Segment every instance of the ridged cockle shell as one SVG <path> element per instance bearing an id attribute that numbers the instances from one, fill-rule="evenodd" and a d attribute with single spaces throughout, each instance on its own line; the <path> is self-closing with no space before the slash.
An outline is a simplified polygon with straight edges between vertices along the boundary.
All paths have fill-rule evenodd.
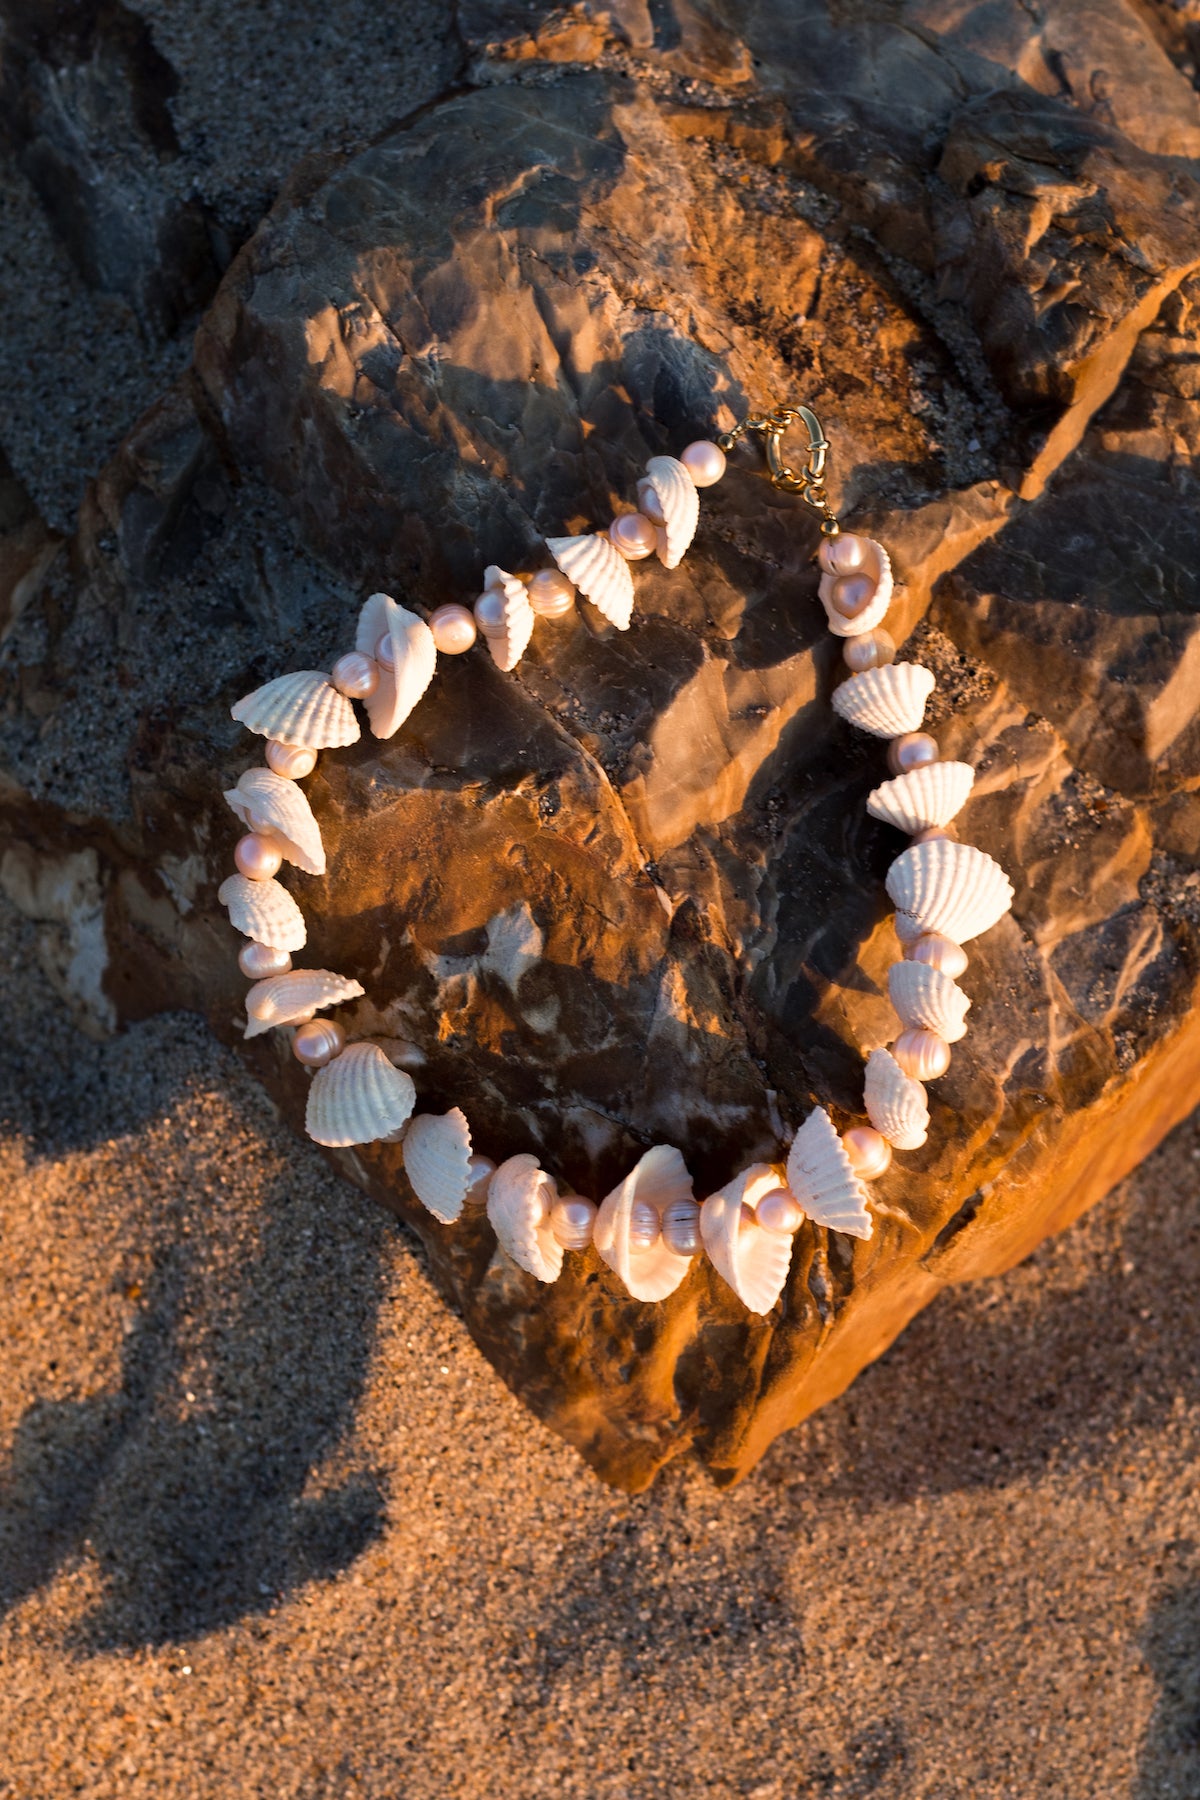
<path id="1" fill-rule="evenodd" d="M 934 931 L 961 945 L 991 928 L 1012 907 L 1013 887 L 1002 869 L 991 857 L 977 847 L 944 838 L 910 846 L 891 864 L 886 881 L 887 892 L 897 910 L 897 928 L 906 939 Z"/>
<path id="2" fill-rule="evenodd" d="M 225 791 L 224 796 L 234 813 L 250 830 L 269 837 L 286 859 L 309 874 L 322 875 L 326 870 L 326 859 L 320 830 L 304 791 L 293 781 L 266 768 L 256 767 L 243 771 L 234 789 Z"/>
<path id="3" fill-rule="evenodd" d="M 947 1043 L 958 1042 L 966 1033 L 965 1016 L 971 1005 L 970 999 L 949 976 L 925 963 L 914 961 L 903 961 L 893 964 L 888 973 L 889 994 L 894 1008 L 905 1026 L 926 1029 L 936 1033 Z"/>
<path id="4" fill-rule="evenodd" d="M 290 893 L 276 879 L 252 880 L 237 872 L 229 876 L 220 884 L 217 897 L 220 903 L 227 908 L 234 928 L 248 937 L 273 949 L 292 951 L 302 948 L 306 941 L 306 928 L 302 913 Z"/>
<path id="5" fill-rule="evenodd" d="M 927 1139 L 929 1118 L 927 1098 L 922 1084 L 906 1075 L 889 1051 L 877 1048 L 868 1057 L 864 1081 L 865 1107 L 872 1124 L 897 1150 L 913 1150 L 922 1146 Z"/>
<path id="6" fill-rule="evenodd" d="M 880 785 L 868 796 L 867 809 L 873 815 L 911 835 L 927 829 L 943 827 L 955 817 L 971 792 L 976 774 L 970 765 L 955 761 L 936 761 L 916 768 Z"/>
<path id="7" fill-rule="evenodd" d="M 488 1191 L 487 1214 L 501 1246 L 516 1263 L 544 1283 L 554 1282 L 561 1272 L 564 1253 L 551 1228 L 550 1212 L 556 1197 L 556 1183 L 539 1167 L 536 1157 L 524 1152 L 503 1162 L 492 1175 Z"/>
<path id="8" fill-rule="evenodd" d="M 503 625 L 499 633 L 489 629 L 485 635 L 489 650 L 498 668 L 507 673 L 514 668 L 527 648 L 534 628 L 535 615 L 526 583 L 494 564 L 485 568 L 484 589 L 499 594 L 503 601 Z"/>
<path id="9" fill-rule="evenodd" d="M 796 1133 L 787 1160 L 788 1187 L 813 1223 L 862 1239 L 870 1239 L 874 1225 L 867 1211 L 868 1191 L 852 1166 L 836 1129 L 824 1108 L 816 1107 Z"/>
<path id="10" fill-rule="evenodd" d="M 672 569 L 677 566 L 692 542 L 698 524 L 699 500 L 696 486 L 686 467 L 672 456 L 656 456 L 647 461 L 646 476 L 638 483 L 639 501 L 647 488 L 653 493 L 663 520 L 658 555 L 665 568 Z"/>
<path id="11" fill-rule="evenodd" d="M 415 1100 L 415 1087 L 410 1077 L 391 1063 L 379 1045 L 367 1041 L 350 1044 L 314 1075 L 307 1099 L 306 1130 L 316 1143 L 337 1148 L 377 1141 L 394 1136 L 409 1120 Z"/>
<path id="12" fill-rule="evenodd" d="M 890 739 L 916 731 L 922 722 L 928 698 L 936 683 L 933 673 L 922 665 L 913 663 L 897 664 L 893 663 L 875 667 L 852 676 L 834 690 L 831 702 L 836 713 L 858 728 L 878 737 Z"/>
<path id="13" fill-rule="evenodd" d="M 631 1213 L 635 1202 L 648 1202 L 658 1213 L 660 1220 L 667 1207 L 676 1201 L 693 1198 L 691 1178 L 679 1150 L 661 1144 L 646 1152 L 627 1177 L 601 1203 L 595 1223 L 592 1243 L 606 1263 L 613 1269 L 634 1299 L 651 1302 L 664 1299 L 680 1285 L 692 1260 L 670 1250 L 660 1238 L 652 1247 L 638 1249 L 630 1240 Z"/>
<path id="14" fill-rule="evenodd" d="M 246 994 L 247 1024 L 244 1036 L 249 1039 L 276 1027 L 304 1022 L 314 1017 L 319 1010 L 364 995 L 361 983 L 330 971 L 300 969 L 265 978 L 252 986 Z"/>
<path id="15" fill-rule="evenodd" d="M 419 1200 L 440 1220 L 448 1224 L 459 1218 L 471 1181 L 471 1141 L 468 1123 L 461 1109 L 453 1108 L 443 1115 L 419 1115 L 411 1120 L 404 1136 L 402 1154 L 406 1174 Z"/>
<path id="16" fill-rule="evenodd" d="M 242 698 L 230 709 L 233 718 L 261 736 L 287 745 L 313 750 L 350 745 L 360 738 L 359 726 L 351 701 L 334 688 L 325 673 L 318 671 L 299 671 L 276 677 Z"/>
<path id="17" fill-rule="evenodd" d="M 599 611 L 618 629 L 627 629 L 631 618 L 634 594 L 633 583 L 628 563 L 606 535 L 591 534 L 582 536 L 555 537 L 546 539 L 547 546 L 560 570 Z"/>
<path id="18" fill-rule="evenodd" d="M 743 1218 L 743 1204 L 753 1209 L 763 1195 L 781 1186 L 780 1172 L 769 1164 L 756 1164 L 743 1171 L 727 1185 L 705 1199 L 700 1209 L 700 1230 L 704 1245 L 713 1266 L 751 1313 L 764 1315 L 771 1311 L 784 1287 L 790 1266 L 793 1241 L 790 1236 L 768 1231 L 754 1221 Z"/>
<path id="19" fill-rule="evenodd" d="M 382 592 L 371 595 L 361 608 L 356 628 L 355 649 L 374 658 L 380 639 L 386 635 L 391 643 L 393 667 L 379 662 L 379 680 L 374 692 L 364 701 L 373 735 L 380 739 L 390 738 L 403 724 L 430 684 L 436 667 L 436 648 L 432 631 L 423 620 Z"/>

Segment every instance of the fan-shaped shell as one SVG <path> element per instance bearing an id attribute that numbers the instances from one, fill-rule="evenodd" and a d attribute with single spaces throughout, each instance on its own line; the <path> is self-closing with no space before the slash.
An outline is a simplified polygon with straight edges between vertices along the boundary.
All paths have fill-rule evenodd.
<path id="1" fill-rule="evenodd" d="M 613 1269 L 634 1299 L 650 1302 L 664 1299 L 680 1285 L 692 1259 L 676 1255 L 660 1240 L 648 1250 L 630 1244 L 630 1216 L 634 1202 L 650 1202 L 661 1215 L 672 1202 L 693 1198 L 692 1181 L 679 1150 L 662 1144 L 646 1152 L 626 1178 L 602 1201 L 594 1225 L 593 1244 L 605 1262 Z"/>
<path id="2" fill-rule="evenodd" d="M 360 983 L 323 969 L 311 970 L 294 970 L 259 981 L 248 990 L 246 997 L 248 1021 L 244 1036 L 249 1039 L 276 1027 L 304 1022 L 314 1017 L 317 1011 L 363 995 L 364 990 Z"/>
<path id="3" fill-rule="evenodd" d="M 885 664 L 854 675 L 833 690 L 832 703 L 835 712 L 858 728 L 881 738 L 889 739 L 916 731 L 921 725 L 929 695 L 936 684 L 933 673 L 920 664 Z"/>
<path id="4" fill-rule="evenodd" d="M 989 855 L 974 846 L 947 839 L 936 839 L 908 847 L 891 865 L 885 886 L 896 909 L 898 930 L 903 916 L 907 936 L 934 931 L 961 945 L 991 928 L 1012 907 L 1013 887 L 1002 869 Z"/>
<path id="5" fill-rule="evenodd" d="M 877 787 L 868 797 L 867 808 L 872 815 L 911 835 L 930 828 L 939 828 L 949 823 L 963 806 L 974 784 L 975 774 L 970 765 L 955 761 L 939 761 L 917 767 Z"/>
<path id="6" fill-rule="evenodd" d="M 554 1237 L 549 1221 L 551 1207 L 556 1196 L 555 1182 L 539 1166 L 534 1156 L 524 1153 L 510 1158 L 496 1169 L 488 1188 L 487 1214 L 502 1248 L 523 1268 L 543 1282 L 553 1282 L 561 1272 L 564 1250 Z"/>
<path id="7" fill-rule="evenodd" d="M 423 620 L 382 592 L 371 595 L 360 610 L 356 628 L 355 649 L 374 658 L 379 640 L 386 635 L 392 640 L 393 668 L 379 664 L 379 681 L 374 693 L 364 701 L 373 735 L 380 739 L 390 738 L 409 715 L 432 681 L 436 663 L 436 647 L 431 629 Z"/>
<path id="8" fill-rule="evenodd" d="M 290 893 L 276 880 L 252 880 L 237 872 L 229 876 L 219 886 L 217 898 L 227 908 L 233 927 L 245 935 L 272 948 L 295 952 L 306 943 L 306 926 L 300 910 Z"/>
<path id="9" fill-rule="evenodd" d="M 816 1107 L 796 1133 L 787 1160 L 788 1187 L 813 1223 L 862 1239 L 870 1239 L 874 1227 L 867 1210 L 868 1191 L 853 1168 L 836 1129 L 824 1108 Z"/>
<path id="10" fill-rule="evenodd" d="M 269 837 L 288 861 L 310 874 L 325 874 L 326 860 L 320 830 L 305 794 L 295 782 L 266 768 L 257 767 L 243 771 L 234 789 L 225 791 L 224 796 L 237 817 L 253 831 Z"/>
<path id="11" fill-rule="evenodd" d="M 559 568 L 617 629 L 627 629 L 631 618 L 634 592 L 629 564 L 606 535 L 593 535 L 548 538 L 545 542 Z"/>
<path id="12" fill-rule="evenodd" d="M 361 733 L 351 702 L 333 686 L 325 673 L 318 671 L 297 671 L 274 678 L 238 701 L 231 710 L 233 718 L 258 734 L 286 745 L 316 750 L 356 743 Z"/>
<path id="13" fill-rule="evenodd" d="M 877 541 L 863 538 L 864 560 L 856 572 L 871 576 L 875 582 L 875 589 L 871 600 L 860 614 L 852 619 L 843 618 L 832 606 L 832 589 L 837 576 L 827 572 L 821 575 L 818 592 L 826 613 L 830 631 L 837 637 L 852 637 L 873 629 L 881 624 L 889 608 L 893 590 L 893 574 L 888 553 Z"/>
<path id="14" fill-rule="evenodd" d="M 337 1148 L 376 1141 L 393 1135 L 406 1124 L 415 1102 L 415 1088 L 410 1076 L 395 1068 L 378 1044 L 367 1041 L 351 1044 L 314 1075 L 307 1099 L 306 1131 L 319 1144 Z"/>
<path id="15" fill-rule="evenodd" d="M 443 1115 L 419 1115 L 411 1120 L 403 1141 L 403 1161 L 410 1183 L 421 1202 L 443 1222 L 451 1223 L 460 1215 L 471 1180 L 471 1139 L 467 1119 L 459 1108 L 453 1108 Z"/>
<path id="16" fill-rule="evenodd" d="M 685 465 L 670 456 L 656 456 L 647 461 L 645 478 L 639 484 L 639 497 L 646 486 L 653 492 L 664 521 L 658 552 L 659 558 L 666 568 L 673 569 L 679 564 L 691 543 L 697 527 L 699 512 L 699 496 L 695 485 Z"/>
<path id="17" fill-rule="evenodd" d="M 966 1035 L 965 1016 L 971 1005 L 970 999 L 948 975 L 927 964 L 914 961 L 902 961 L 893 965 L 888 972 L 889 995 L 893 1006 L 905 1026 L 923 1028 L 934 1032 L 948 1043 L 956 1042 Z"/>
<path id="18" fill-rule="evenodd" d="M 704 1246 L 714 1267 L 752 1314 L 768 1314 L 780 1296 L 789 1271 L 793 1241 L 790 1236 L 764 1230 L 758 1223 L 742 1220 L 743 1203 L 753 1208 L 764 1194 L 782 1185 L 778 1170 L 767 1164 L 754 1164 L 703 1202 L 700 1212 L 700 1230 Z"/>
<path id="19" fill-rule="evenodd" d="M 498 667 L 506 673 L 514 668 L 528 646 L 534 628 L 535 616 L 526 583 L 494 564 L 485 569 L 484 588 L 503 596 L 503 628 L 499 633 L 484 633 L 491 654 Z"/>
<path id="20" fill-rule="evenodd" d="M 897 1150 L 915 1150 L 925 1143 L 928 1132 L 928 1105 L 923 1085 L 906 1075 L 890 1052 L 885 1049 L 876 1049 L 868 1056 L 864 1085 L 866 1109 L 872 1124 Z"/>

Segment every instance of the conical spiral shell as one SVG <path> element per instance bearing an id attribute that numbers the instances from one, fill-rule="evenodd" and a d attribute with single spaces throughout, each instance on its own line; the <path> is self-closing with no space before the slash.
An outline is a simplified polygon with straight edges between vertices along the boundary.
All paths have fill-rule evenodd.
<path id="1" fill-rule="evenodd" d="M 928 698 L 936 683 L 933 673 L 919 663 L 881 665 L 852 676 L 834 690 L 831 702 L 836 713 L 856 727 L 880 738 L 890 739 L 916 731 L 922 723 Z"/>
<path id="2" fill-rule="evenodd" d="M 680 1152 L 673 1147 L 659 1145 L 646 1152 L 626 1178 L 602 1201 L 594 1225 L 593 1244 L 605 1262 L 612 1268 L 633 1298 L 651 1303 L 665 1298 L 681 1284 L 691 1260 L 675 1254 L 660 1240 L 649 1249 L 639 1249 L 630 1243 L 631 1212 L 635 1202 L 650 1202 L 661 1216 L 672 1202 L 693 1198 L 692 1182 Z"/>
<path id="3" fill-rule="evenodd" d="M 297 671 L 274 678 L 238 701 L 231 710 L 233 718 L 261 736 L 291 746 L 314 750 L 356 743 L 361 733 L 351 702 L 333 687 L 325 673 L 318 671 Z"/>
<path id="4" fill-rule="evenodd" d="M 501 1246 L 515 1262 L 545 1284 L 555 1281 L 562 1270 L 564 1250 L 555 1238 L 549 1220 L 556 1193 L 555 1181 L 540 1168 L 535 1157 L 526 1153 L 512 1157 L 497 1167 L 488 1188 L 487 1214 Z"/>
<path id="5" fill-rule="evenodd" d="M 311 875 L 323 875 L 326 870 L 326 859 L 320 830 L 304 791 L 293 781 L 266 768 L 256 767 L 243 771 L 234 789 L 225 791 L 224 796 L 237 817 L 251 830 L 270 837 L 287 860 Z"/>
<path id="6" fill-rule="evenodd" d="M 460 1215 L 472 1178 L 470 1166 L 471 1141 L 468 1123 L 460 1108 L 453 1108 L 443 1115 L 419 1115 L 411 1120 L 404 1137 L 402 1153 L 405 1171 L 418 1198 L 433 1214 L 445 1223 L 452 1223 Z"/>
<path id="7" fill-rule="evenodd" d="M 927 1100 L 922 1084 L 906 1076 L 890 1052 L 884 1049 L 876 1049 L 868 1056 L 864 1084 L 865 1106 L 872 1125 L 898 1150 L 913 1150 L 922 1146 L 927 1138 L 929 1117 Z"/>
<path id="8" fill-rule="evenodd" d="M 949 976 L 927 964 L 914 961 L 902 961 L 893 965 L 888 972 L 889 995 L 893 1006 L 904 1025 L 933 1031 L 947 1043 L 957 1042 L 966 1035 L 965 1016 L 971 1005 L 970 999 Z"/>
<path id="9" fill-rule="evenodd" d="M 855 1172 L 834 1125 L 823 1108 L 816 1107 L 796 1133 L 787 1160 L 787 1185 L 813 1223 L 862 1239 L 870 1239 L 874 1227 L 867 1210 L 868 1190 Z"/>
<path id="10" fill-rule="evenodd" d="M 306 941 L 306 926 L 298 905 L 287 890 L 276 880 L 252 880 L 239 873 L 226 877 L 218 889 L 218 901 L 228 909 L 230 920 L 235 929 L 258 942 L 279 950 L 294 951 L 303 947 Z"/>
<path id="11" fill-rule="evenodd" d="M 868 797 L 867 808 L 870 813 L 910 835 L 932 828 L 942 828 L 955 817 L 965 802 L 974 784 L 975 774 L 970 765 L 955 761 L 939 761 L 920 766 L 880 785 Z"/>
<path id="12" fill-rule="evenodd" d="M 547 538 L 546 543 L 559 569 L 617 629 L 626 630 L 631 620 L 634 591 L 628 563 L 606 535 L 591 535 Z"/>
<path id="13" fill-rule="evenodd" d="M 979 848 L 947 839 L 936 839 L 908 847 L 892 864 L 887 875 L 887 892 L 897 910 L 897 929 L 903 920 L 905 937 L 936 932 L 961 945 L 991 928 L 1012 907 L 1013 887 L 1001 867 Z"/>
<path id="14" fill-rule="evenodd" d="M 503 625 L 501 631 L 493 633 L 490 629 L 485 635 L 489 650 L 498 668 L 507 673 L 514 668 L 527 648 L 533 632 L 535 617 L 526 583 L 495 565 L 490 565 L 485 569 L 484 588 L 503 596 Z"/>
<path id="15" fill-rule="evenodd" d="M 865 555 L 859 570 L 854 571 L 871 577 L 876 584 L 871 600 L 857 617 L 847 620 L 832 606 L 832 591 L 837 576 L 823 572 L 819 585 L 818 593 L 825 610 L 830 631 L 837 637 L 853 637 L 873 629 L 881 624 L 889 608 L 893 592 L 893 575 L 889 555 L 880 543 L 870 539 L 862 539 Z"/>
<path id="16" fill-rule="evenodd" d="M 639 495 L 644 484 L 653 491 L 664 521 L 658 554 L 665 568 L 672 569 L 679 564 L 691 543 L 697 527 L 699 512 L 699 495 L 687 468 L 671 456 L 656 456 L 647 461 L 645 482 L 639 484 Z"/>
<path id="17" fill-rule="evenodd" d="M 319 1010 L 364 995 L 361 983 L 324 969 L 308 970 L 294 970 L 259 981 L 248 990 L 246 1000 L 248 1020 L 244 1035 L 248 1039 L 279 1026 L 301 1023 L 311 1019 Z"/>
<path id="18" fill-rule="evenodd" d="M 306 1132 L 316 1143 L 333 1147 L 344 1147 L 389 1138 L 406 1124 L 415 1102 L 415 1088 L 410 1076 L 395 1068 L 378 1044 L 366 1041 L 351 1044 L 314 1075 L 309 1091 L 306 1110 Z"/>
<path id="19" fill-rule="evenodd" d="M 700 1212 L 700 1230 L 706 1252 L 719 1274 L 752 1314 L 765 1315 L 775 1306 L 787 1279 L 793 1244 L 791 1236 L 765 1230 L 755 1222 L 742 1221 L 743 1202 L 753 1209 L 762 1195 L 781 1186 L 779 1171 L 768 1164 L 752 1165 L 724 1187 L 704 1200 Z"/>
<path id="20" fill-rule="evenodd" d="M 364 701 L 373 735 L 382 740 L 391 737 L 405 721 L 430 684 L 436 667 L 436 647 L 431 629 L 424 621 L 382 592 L 371 595 L 360 610 L 356 628 L 355 649 L 374 658 L 380 639 L 386 635 L 391 639 L 393 667 L 379 663 L 379 679 L 374 693 Z"/>

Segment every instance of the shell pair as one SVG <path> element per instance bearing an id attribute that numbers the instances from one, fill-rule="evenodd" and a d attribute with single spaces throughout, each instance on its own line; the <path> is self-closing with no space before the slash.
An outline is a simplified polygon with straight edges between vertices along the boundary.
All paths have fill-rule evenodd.
<path id="1" fill-rule="evenodd" d="M 607 534 L 594 534 L 546 538 L 547 547 L 561 572 L 619 631 L 629 628 L 635 591 L 629 564 Z M 646 476 L 638 483 L 639 502 L 645 505 L 651 496 L 664 523 L 658 528 L 658 557 L 667 569 L 676 568 L 692 542 L 698 521 L 699 501 L 696 486 L 684 464 L 666 455 L 649 459 Z"/>
<path id="2" fill-rule="evenodd" d="M 824 542 L 821 549 L 822 571 L 818 591 L 832 634 L 844 638 L 858 636 L 880 625 L 889 610 L 894 584 L 890 559 L 886 550 L 875 540 L 848 534 Z M 833 603 L 834 588 L 837 581 L 848 575 L 862 576 L 872 581 L 873 591 L 864 609 L 853 618 L 847 618 L 837 610 Z"/>
<path id="3" fill-rule="evenodd" d="M 326 872 L 326 858 L 320 830 L 305 793 L 296 782 L 265 767 L 253 767 L 240 774 L 236 787 L 224 792 L 224 797 L 237 817 L 249 830 L 267 838 L 287 860 L 307 873 L 319 876 Z"/>

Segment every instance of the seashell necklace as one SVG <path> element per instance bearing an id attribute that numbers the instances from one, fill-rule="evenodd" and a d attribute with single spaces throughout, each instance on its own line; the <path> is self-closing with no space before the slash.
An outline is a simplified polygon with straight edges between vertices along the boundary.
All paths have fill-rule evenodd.
<path id="1" fill-rule="evenodd" d="M 968 964 L 962 945 L 990 929 L 1012 906 L 1012 884 L 991 856 L 946 834 L 975 781 L 970 765 L 939 759 L 937 742 L 920 728 L 936 677 L 919 663 L 897 664 L 895 643 L 882 627 L 894 589 L 889 555 L 878 542 L 842 531 L 825 492 L 826 439 L 813 411 L 800 405 L 749 417 L 726 434 L 650 460 L 637 488 L 638 510 L 619 515 L 604 532 L 545 539 L 553 564 L 525 577 L 489 565 L 475 607 L 444 603 L 425 620 L 380 592 L 360 609 L 354 645 L 326 671 L 297 671 L 272 679 L 236 703 L 231 715 L 266 740 L 265 767 L 248 768 L 224 797 L 246 830 L 217 896 L 246 940 L 238 964 L 252 984 L 246 996 L 246 1037 L 286 1028 L 295 1057 L 313 1073 L 305 1110 L 308 1135 L 326 1147 L 399 1141 L 406 1175 L 418 1199 L 444 1224 L 482 1205 L 504 1252 L 541 1282 L 557 1279 L 566 1253 L 592 1245 L 634 1299 L 653 1303 L 675 1291 L 700 1249 L 751 1313 L 769 1313 L 787 1280 L 793 1237 L 804 1221 L 865 1240 L 872 1232 L 869 1184 L 887 1170 L 894 1151 L 917 1150 L 926 1140 L 929 1118 L 925 1084 L 945 1073 L 971 1003 L 956 981 Z M 499 670 L 512 671 L 526 650 L 538 619 L 559 619 L 583 597 L 620 631 L 630 624 L 634 597 L 631 564 L 655 555 L 667 569 L 679 565 L 698 527 L 699 491 L 722 479 L 728 450 L 747 432 L 762 438 L 771 480 L 821 514 L 819 597 L 850 672 L 831 697 L 838 716 L 887 743 L 890 775 L 867 799 L 868 811 L 911 837 L 885 879 L 904 956 L 888 972 L 888 992 L 902 1028 L 889 1047 L 870 1051 L 863 1080 L 866 1123 L 838 1131 L 825 1107 L 815 1106 L 778 1162 L 753 1164 L 699 1203 L 679 1149 L 656 1144 L 600 1203 L 563 1191 L 530 1153 L 499 1164 L 475 1151 L 464 1111 L 414 1115 L 415 1083 L 371 1040 L 349 1042 L 342 1024 L 317 1014 L 363 995 L 359 982 L 331 971 L 293 968 L 291 955 L 307 941 L 301 909 L 276 877 L 284 861 L 317 876 L 327 867 L 320 829 L 300 782 L 314 769 L 319 750 L 353 744 L 361 735 L 354 702 L 363 704 L 372 734 L 386 740 L 400 728 L 433 679 L 438 655 L 462 654 L 482 635 Z M 809 437 L 805 466 L 796 472 L 782 460 L 782 434 L 798 422 Z"/>

